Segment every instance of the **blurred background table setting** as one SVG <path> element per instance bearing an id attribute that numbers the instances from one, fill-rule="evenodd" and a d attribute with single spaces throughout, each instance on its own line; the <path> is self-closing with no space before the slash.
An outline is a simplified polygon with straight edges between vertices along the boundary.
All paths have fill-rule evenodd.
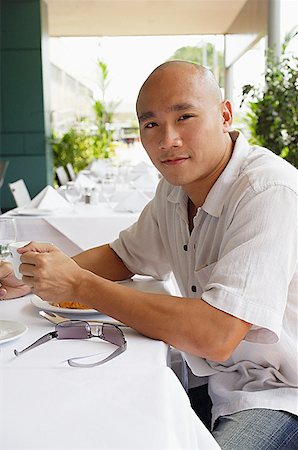
<path id="1" fill-rule="evenodd" d="M 46 242 L 50 242 L 56 245 L 67 254 L 71 256 L 83 250 L 109 242 L 116 239 L 121 230 L 133 224 L 139 218 L 139 212 L 119 212 L 115 211 L 105 202 L 99 203 L 95 205 L 86 204 L 82 202 L 72 205 L 64 199 L 57 193 L 66 204 L 65 209 L 42 210 L 37 209 L 19 212 L 12 211 L 4 214 L 5 217 L 14 217 L 16 221 L 17 233 L 17 239 L 21 241 L 32 240 L 36 240 Z"/>
<path id="2" fill-rule="evenodd" d="M 135 165 L 127 161 L 94 160 L 89 167 L 79 172 L 72 181 L 68 181 L 57 189 L 51 186 L 47 186 L 24 206 L 13 209 L 3 215 L 16 218 L 18 241 L 34 240 L 51 242 L 71 256 L 83 250 L 112 241 L 118 237 L 120 231 L 133 224 L 138 218 L 140 213 L 153 196 L 159 179 L 157 171 L 146 162 L 142 161 Z"/>

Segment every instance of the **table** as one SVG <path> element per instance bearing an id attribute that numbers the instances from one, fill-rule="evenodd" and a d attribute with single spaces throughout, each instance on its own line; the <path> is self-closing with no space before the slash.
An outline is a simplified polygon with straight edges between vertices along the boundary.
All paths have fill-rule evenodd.
<path id="1" fill-rule="evenodd" d="M 128 344 L 126 352 L 104 365 L 91 368 L 70 368 L 65 361 L 67 357 L 84 355 L 94 352 L 94 346 L 104 352 L 111 350 L 110 344 L 98 340 L 78 341 L 53 340 L 17 358 L 13 353 L 14 348 L 21 349 L 43 334 L 53 330 L 54 326 L 39 316 L 38 309 L 30 303 L 30 295 L 19 299 L 0 302 L 0 319 L 5 320 L 13 320 L 25 323 L 29 328 L 27 333 L 15 340 L 0 345 L 0 447 L 4 450 L 44 450 L 112 449 L 161 450 L 187 449 L 192 450 L 219 450 L 219 446 L 192 410 L 187 396 L 177 377 L 167 364 L 168 358 L 168 347 L 165 343 L 147 338 L 128 328 L 123 329 Z M 167 292 L 167 287 L 161 282 L 145 280 L 150 290 Z"/>
<path id="2" fill-rule="evenodd" d="M 83 250 L 110 242 L 117 238 L 120 231 L 132 225 L 138 218 L 140 213 L 120 212 L 116 212 L 104 202 L 97 205 L 86 205 L 82 203 L 75 206 L 75 210 L 53 211 L 51 215 L 41 216 L 24 216 L 12 215 L 16 219 L 17 227 L 17 241 L 33 240 L 53 243 L 68 255 L 72 256 Z M 6 217 L 14 214 L 14 210 L 5 214 Z"/>

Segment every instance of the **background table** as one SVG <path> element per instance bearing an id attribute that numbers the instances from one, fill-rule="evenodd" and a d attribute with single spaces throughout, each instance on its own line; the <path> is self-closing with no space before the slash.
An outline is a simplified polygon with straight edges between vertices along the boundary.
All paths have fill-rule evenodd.
<path id="1" fill-rule="evenodd" d="M 23 216 L 13 215 L 16 220 L 17 226 L 17 240 L 21 241 L 34 240 L 44 242 L 51 242 L 57 246 L 68 255 L 72 256 L 83 250 L 110 242 L 117 238 L 120 231 L 132 225 L 138 218 L 140 213 L 120 212 L 116 212 L 104 202 L 97 205 L 86 205 L 82 204 L 76 205 L 74 210 L 60 211 L 62 210 L 53 211 L 50 215 L 42 216 Z M 12 216 L 14 212 L 13 209 L 10 213 L 6 213 L 5 216 Z"/>
<path id="2" fill-rule="evenodd" d="M 0 445 L 3 450 L 47 449 L 52 450 L 80 449 L 91 450 L 98 449 L 161 450 L 188 449 L 195 450 L 220 449 L 213 438 L 197 417 L 191 408 L 186 394 L 174 372 L 167 366 L 168 354 L 168 347 L 165 343 L 147 338 L 128 328 L 123 329 L 128 343 L 127 351 L 103 366 L 92 368 L 70 368 L 65 361 L 67 357 L 85 355 L 97 351 L 110 352 L 111 348 L 110 344 L 98 340 L 78 341 L 61 341 L 53 340 L 17 358 L 13 353 L 14 348 L 21 349 L 43 334 L 53 330 L 54 326 L 38 315 L 38 309 L 30 303 L 30 295 L 19 299 L 0 302 L 0 316 L 2 320 L 15 320 L 25 323 L 29 328 L 28 333 L 13 341 L 0 345 Z M 164 291 L 165 286 L 160 282 L 154 282 L 156 291 Z M 150 290 L 154 287 L 151 281 Z"/>

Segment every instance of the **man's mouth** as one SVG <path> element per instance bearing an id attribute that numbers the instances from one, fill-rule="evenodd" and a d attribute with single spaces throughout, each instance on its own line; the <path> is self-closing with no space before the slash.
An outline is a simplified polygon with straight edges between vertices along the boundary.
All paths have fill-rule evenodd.
<path id="1" fill-rule="evenodd" d="M 189 156 L 177 156 L 179 157 L 171 158 L 166 158 L 168 159 L 161 160 L 162 164 L 168 165 L 170 166 L 182 164 L 184 162 L 189 159 Z"/>

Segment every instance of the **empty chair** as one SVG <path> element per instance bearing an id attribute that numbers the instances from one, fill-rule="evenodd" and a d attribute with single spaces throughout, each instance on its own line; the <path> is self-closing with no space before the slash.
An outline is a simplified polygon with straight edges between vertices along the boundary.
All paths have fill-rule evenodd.
<path id="1" fill-rule="evenodd" d="M 60 166 L 56 168 L 56 174 L 58 181 L 60 185 L 60 186 L 64 185 L 69 181 L 70 181 L 66 171 L 64 167 L 62 166 Z"/>
<path id="2" fill-rule="evenodd" d="M 7 160 L 0 160 L 0 188 L 2 187 L 4 180 L 8 165 L 9 165 L 9 161 Z"/>
<path id="3" fill-rule="evenodd" d="M 71 163 L 67 163 L 66 166 L 69 176 L 71 181 L 74 181 L 76 178 L 75 171 L 74 173 L 73 165 Z"/>
<path id="4" fill-rule="evenodd" d="M 9 187 L 12 194 L 16 203 L 17 207 L 21 207 L 26 205 L 30 203 L 31 199 L 31 198 L 26 185 L 23 179 L 20 179 L 15 182 L 11 183 L 9 183 Z"/>

